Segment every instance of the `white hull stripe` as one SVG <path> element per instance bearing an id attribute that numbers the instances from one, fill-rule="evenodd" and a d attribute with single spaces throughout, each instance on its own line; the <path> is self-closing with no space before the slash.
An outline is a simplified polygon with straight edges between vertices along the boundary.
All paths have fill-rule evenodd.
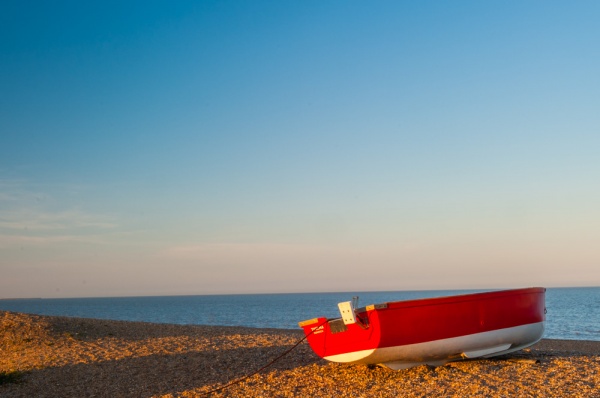
<path id="1" fill-rule="evenodd" d="M 531 324 L 445 339 L 421 343 L 373 349 L 352 352 L 323 357 L 328 360 L 335 362 L 370 364 L 383 364 L 393 369 L 401 369 L 423 364 L 438 366 L 451 361 L 467 358 L 488 357 L 499 355 L 519 350 L 535 343 L 541 339 L 544 329 L 544 322 Z"/>

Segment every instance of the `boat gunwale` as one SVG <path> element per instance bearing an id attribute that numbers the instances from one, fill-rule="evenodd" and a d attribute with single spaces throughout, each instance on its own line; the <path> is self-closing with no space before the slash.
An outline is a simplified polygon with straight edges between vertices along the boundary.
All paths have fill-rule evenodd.
<path id="1" fill-rule="evenodd" d="M 473 301 L 485 300 L 523 294 L 545 293 L 547 288 L 541 287 L 529 287 L 525 288 L 509 289 L 500 290 L 484 291 L 447 296 L 429 297 L 405 300 L 394 301 L 368 305 L 354 310 L 358 314 L 364 314 L 373 311 L 383 311 L 407 308 L 421 307 L 435 305 L 442 305 Z M 340 317 L 326 318 L 328 317 L 317 317 L 311 319 L 299 322 L 301 328 L 315 324 L 321 319 L 324 318 L 328 321 L 340 319 Z"/>
<path id="2" fill-rule="evenodd" d="M 504 290 L 485 291 L 448 296 L 430 297 L 381 303 L 381 304 L 370 305 L 356 309 L 356 313 L 365 313 L 371 311 L 383 311 L 393 309 L 417 307 L 444 304 L 451 304 L 461 302 L 477 301 L 483 299 L 491 299 L 515 295 L 524 294 L 544 293 L 547 288 L 539 287 L 531 287 L 527 288 Z M 385 303 L 385 307 L 381 306 Z"/>

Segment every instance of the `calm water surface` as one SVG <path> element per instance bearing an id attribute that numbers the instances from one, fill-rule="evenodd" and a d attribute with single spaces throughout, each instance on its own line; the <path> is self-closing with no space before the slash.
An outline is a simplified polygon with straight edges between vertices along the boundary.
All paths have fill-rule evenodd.
<path id="1" fill-rule="evenodd" d="M 176 296 L 109 298 L 36 299 L 0 300 L 0 309 L 4 310 L 36 314 L 161 323 L 242 326 L 270 328 L 298 329 L 297 322 L 319 316 L 338 317 L 337 302 L 352 300 L 353 296 L 360 296 L 359 306 L 382 302 L 469 293 L 476 290 L 454 290 L 450 291 L 419 291 L 274 294 L 244 295 Z M 546 294 L 547 322 L 544 338 L 588 340 L 600 341 L 600 287 L 584 288 L 549 288 Z"/>

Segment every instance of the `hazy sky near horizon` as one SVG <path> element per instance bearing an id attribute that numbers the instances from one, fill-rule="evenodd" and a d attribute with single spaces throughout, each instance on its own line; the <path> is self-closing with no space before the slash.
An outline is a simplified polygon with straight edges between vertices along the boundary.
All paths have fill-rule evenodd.
<path id="1" fill-rule="evenodd" d="M 8 1 L 0 3 L 0 298 L 438 289 L 600 285 L 600 10 L 599 2 L 513 1 L 390 1 L 374 2 L 352 1 L 101 1 Z"/>

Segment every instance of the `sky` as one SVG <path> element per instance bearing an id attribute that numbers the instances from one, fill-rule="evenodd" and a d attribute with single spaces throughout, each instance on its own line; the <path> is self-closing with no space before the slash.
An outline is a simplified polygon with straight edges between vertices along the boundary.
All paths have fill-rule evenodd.
<path id="1" fill-rule="evenodd" d="M 0 298 L 131 296 L 163 295 L 505 288 L 531 286 L 600 286 L 600 29 L 600 3 L 593 1 L 250 1 L 5 1 L 0 2 Z"/>

